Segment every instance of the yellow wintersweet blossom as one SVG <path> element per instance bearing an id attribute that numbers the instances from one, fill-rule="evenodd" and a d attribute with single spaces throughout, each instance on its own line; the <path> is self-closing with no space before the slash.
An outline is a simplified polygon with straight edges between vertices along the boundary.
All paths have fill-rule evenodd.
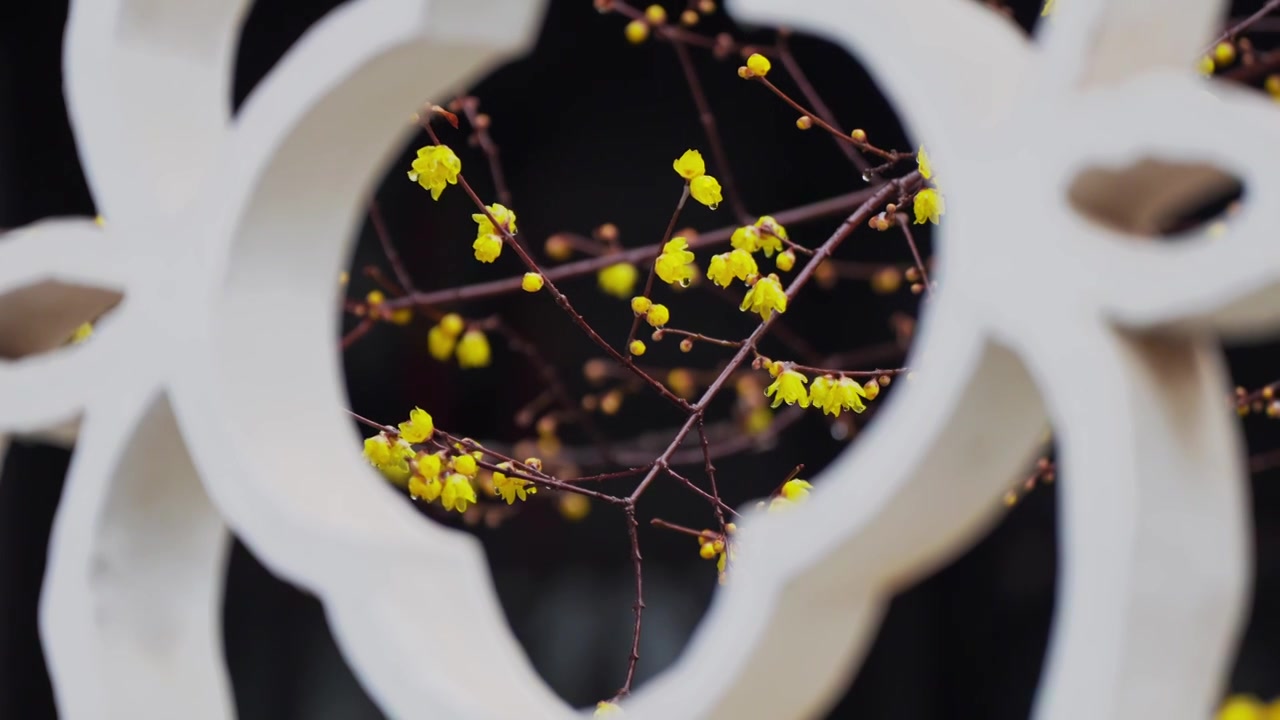
<path id="1" fill-rule="evenodd" d="M 637 356 L 642 356 L 646 351 L 646 346 L 644 342 L 638 339 L 632 341 L 628 347 L 630 354 Z"/>
<path id="2" fill-rule="evenodd" d="M 669 284 L 687 287 L 691 282 L 694 272 L 691 264 L 695 258 L 694 254 L 688 250 L 687 240 L 683 237 L 676 237 L 666 243 L 661 254 L 655 259 L 655 267 L 656 273 L 660 279 Z"/>
<path id="3" fill-rule="evenodd" d="M 437 201 L 447 184 L 456 184 L 461 168 L 460 160 L 449 147 L 441 145 L 422 147 L 417 152 L 417 156 L 411 163 L 411 169 L 408 173 L 408 178 L 431 192 L 432 199 Z"/>
<path id="4" fill-rule="evenodd" d="M 430 438 L 434 431 L 433 417 L 419 407 L 415 407 L 410 413 L 408 421 L 399 423 L 400 436 L 410 443 L 421 443 Z"/>
<path id="5" fill-rule="evenodd" d="M 761 216 L 754 225 L 759 234 L 758 247 L 765 252 L 766 257 L 771 257 L 774 253 L 782 250 L 784 240 L 790 239 L 786 229 L 771 216 Z"/>
<path id="6" fill-rule="evenodd" d="M 740 307 L 743 312 L 749 310 L 759 314 L 763 320 L 768 320 L 774 311 L 784 313 L 787 308 L 787 297 L 776 275 L 772 274 L 766 277 L 761 278 L 747 292 Z"/>
<path id="7" fill-rule="evenodd" d="M 764 56 L 758 53 L 753 53 L 748 58 L 746 64 L 753 74 L 760 77 L 765 77 L 771 69 L 771 62 Z"/>
<path id="8" fill-rule="evenodd" d="M 718 205 L 723 201 L 722 190 L 721 186 L 717 179 L 710 175 L 702 175 L 690 181 L 690 193 L 695 200 L 713 210 L 717 209 Z"/>
<path id="9" fill-rule="evenodd" d="M 933 175 L 930 159 L 923 145 L 920 145 L 917 155 L 917 162 L 919 171 L 922 177 L 927 180 L 931 179 Z"/>
<path id="10" fill-rule="evenodd" d="M 760 249 L 760 230 L 754 226 L 743 226 L 736 229 L 731 236 L 730 243 L 733 248 L 742 250 L 749 253 L 752 253 Z"/>
<path id="11" fill-rule="evenodd" d="M 806 376 L 795 370 L 788 369 L 782 371 L 773 382 L 765 390 L 766 397 L 774 397 L 771 407 L 777 408 L 784 402 L 789 405 L 798 404 L 803 408 L 810 407 L 809 395 L 805 387 L 807 380 Z"/>
<path id="12" fill-rule="evenodd" d="M 927 222 L 938 224 L 941 216 L 945 213 L 945 202 L 943 197 L 935 188 L 926 188 L 919 191 L 916 195 L 914 201 L 915 224 L 923 224 Z"/>
<path id="13" fill-rule="evenodd" d="M 487 338 L 483 332 L 477 329 L 473 329 L 466 332 L 458 343 L 457 348 L 457 355 L 459 366 L 465 369 L 484 367 L 489 365 L 491 357 L 490 347 Z"/>
<path id="14" fill-rule="evenodd" d="M 420 499 L 429 503 L 434 501 L 440 497 L 443 487 L 438 475 L 426 477 L 415 474 L 410 478 L 408 488 L 411 498 L 416 500 Z"/>
<path id="15" fill-rule="evenodd" d="M 622 262 L 605 267 L 598 272 L 597 278 L 600 289 L 607 294 L 621 299 L 625 299 L 632 294 L 638 279 L 638 270 L 632 263 Z"/>
<path id="16" fill-rule="evenodd" d="M 366 460 L 396 485 L 403 486 L 408 482 L 411 472 L 408 462 L 416 453 L 406 441 L 398 440 L 394 443 L 385 435 L 380 433 L 364 440 L 363 452 Z"/>
<path id="17" fill-rule="evenodd" d="M 708 279 L 719 286 L 727 288 L 735 278 L 745 281 L 750 277 L 759 273 L 758 266 L 750 252 L 739 248 L 736 248 L 730 252 L 712 256 L 707 274 Z"/>
<path id="18" fill-rule="evenodd" d="M 706 171 L 705 163 L 699 151 L 691 149 L 689 149 L 679 158 L 673 162 L 673 169 L 682 177 L 689 181 L 693 180 L 704 175 Z"/>
<path id="19" fill-rule="evenodd" d="M 469 504 L 475 504 L 477 499 L 475 491 L 468 478 L 459 473 L 452 473 L 446 478 L 440 497 L 443 507 L 447 510 L 455 510 L 460 513 L 464 512 Z"/>
<path id="20" fill-rule="evenodd" d="M 478 235 L 491 234 L 498 234 L 498 228 L 505 228 L 510 234 L 515 234 L 517 230 L 515 213 L 499 203 L 495 203 L 486 207 L 498 224 L 497 228 L 485 213 L 472 213 L 472 218 L 478 225 Z"/>
<path id="21" fill-rule="evenodd" d="M 1199 58 L 1197 62 L 1197 69 L 1203 76 L 1212 76 L 1215 70 L 1215 64 L 1213 58 L 1206 55 Z"/>
<path id="22" fill-rule="evenodd" d="M 498 494 L 511 506 L 517 498 L 522 501 L 526 501 L 528 495 L 536 494 L 538 488 L 525 479 L 510 477 L 501 471 L 493 471 L 493 485 Z M 498 467 L 504 469 L 510 469 L 510 463 L 502 463 Z"/>
<path id="23" fill-rule="evenodd" d="M 850 378 L 842 377 L 838 380 L 829 376 L 815 378 L 810 387 L 810 401 L 813 407 L 822 409 L 825 414 L 838 416 L 842 410 L 850 410 L 861 414 L 866 408 L 861 399 L 869 397 L 860 384 Z"/>
<path id="24" fill-rule="evenodd" d="M 478 235 L 473 244 L 475 258 L 479 261 L 485 263 L 491 263 L 495 261 L 500 254 L 502 249 L 502 239 L 496 234 L 489 233 Z"/>
<path id="25" fill-rule="evenodd" d="M 644 296 L 636 296 L 631 299 L 630 304 L 632 311 L 638 315 L 646 314 L 653 304 L 649 298 Z"/>

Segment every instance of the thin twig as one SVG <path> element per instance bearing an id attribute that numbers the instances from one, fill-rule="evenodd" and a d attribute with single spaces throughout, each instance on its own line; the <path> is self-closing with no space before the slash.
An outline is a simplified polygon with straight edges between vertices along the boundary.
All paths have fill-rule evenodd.
<path id="1" fill-rule="evenodd" d="M 789 43 L 790 31 L 780 29 L 778 38 L 779 58 L 787 72 L 799 88 L 801 93 L 817 113 L 817 117 L 836 129 L 842 138 L 847 135 L 836 119 L 834 114 L 822 99 L 792 54 Z M 840 141 L 834 141 L 837 146 L 861 174 L 865 176 L 872 176 L 870 164 L 853 145 Z"/>
<path id="2" fill-rule="evenodd" d="M 922 281 L 926 294 L 931 297 L 932 293 L 932 286 L 924 263 L 915 241 L 913 233 L 910 228 L 910 224 L 905 214 L 899 213 L 895 213 L 898 224 L 905 237 L 914 259 Z"/>
<path id="3" fill-rule="evenodd" d="M 642 616 L 645 605 L 643 598 L 642 556 L 640 550 L 638 534 L 638 524 L 634 502 L 628 502 L 624 508 L 628 530 L 628 534 L 635 578 L 635 602 L 633 606 L 635 620 L 634 621 L 632 643 L 625 680 L 616 697 L 623 697 L 630 694 L 639 657 L 639 645 L 642 628 Z"/>
<path id="4" fill-rule="evenodd" d="M 725 196 L 740 223 L 747 223 L 751 218 L 743 202 L 721 141 L 715 116 L 709 104 L 686 47 L 682 42 L 674 41 L 672 45 L 675 51 L 699 114 L 699 119 L 707 136 L 709 145 L 717 166 L 717 173 L 723 181 Z"/>
<path id="5" fill-rule="evenodd" d="M 392 241 L 381 212 L 378 202 L 375 198 L 369 202 L 369 215 L 385 256 L 405 294 L 411 294 L 417 290 Z"/>
<path id="6" fill-rule="evenodd" d="M 428 292 L 415 293 L 404 298 L 387 301 L 386 306 L 391 310 L 418 305 L 439 305 L 490 298 L 522 291 L 522 274 L 509 278 Z M 547 281 L 560 281 L 594 273 L 615 263 L 626 262 L 638 264 L 651 260 L 661 253 L 661 245 L 648 245 L 601 257 L 590 258 L 546 269 L 541 273 Z M 806 205 L 772 213 L 777 222 L 784 225 L 806 222 L 848 212 L 879 191 L 879 186 L 855 191 Z M 739 225 L 736 224 L 699 234 L 689 240 L 689 250 L 697 250 L 728 241 Z"/>

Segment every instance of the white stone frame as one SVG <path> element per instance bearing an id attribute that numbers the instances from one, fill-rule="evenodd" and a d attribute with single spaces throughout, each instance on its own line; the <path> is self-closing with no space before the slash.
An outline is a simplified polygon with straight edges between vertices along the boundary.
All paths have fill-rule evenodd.
<path id="1" fill-rule="evenodd" d="M 736 570 L 679 662 L 626 702 L 628 716 L 652 718 L 813 718 L 833 702 L 861 657 L 893 592 L 959 553 L 1001 514 L 1000 495 L 1038 447 L 1049 419 L 1057 430 L 1062 470 L 1061 579 L 1052 645 L 1035 712 L 1039 720 L 1205 719 L 1217 699 L 1244 612 L 1250 554 L 1244 468 L 1217 340 L 1274 331 L 1280 318 L 1280 247 L 1267 240 L 1280 221 L 1274 190 L 1280 171 L 1263 154 L 1276 141 L 1278 112 L 1261 96 L 1204 82 L 1191 69 L 1224 9 L 1218 0 L 1064 0 L 1036 43 L 970 0 L 740 0 L 729 9 L 745 20 L 782 21 L 838 40 L 867 65 L 916 137 L 927 139 L 948 199 L 938 291 L 910 363 L 920 369 L 859 444 L 824 472 L 814 501 L 791 513 L 748 519 Z M 371 480 L 347 418 L 331 308 L 364 197 L 405 137 L 409 112 L 530 44 L 538 7 L 522 0 L 357 0 L 314 26 L 259 86 L 233 120 L 228 112 L 231 60 L 248 0 L 74 0 L 66 40 L 67 99 L 86 174 L 108 225 L 57 219 L 19 230 L 0 241 L 0 294 L 53 281 L 120 290 L 126 298 L 90 343 L 0 366 L 0 431 L 30 433 L 84 418 L 51 544 L 40 622 L 60 711 L 64 718 L 232 718 L 218 623 L 229 526 L 274 572 L 317 593 L 351 666 L 386 713 L 401 718 L 554 718 L 571 712 L 534 673 L 504 621 L 480 547 L 470 536 L 427 522 Z M 1144 157 L 1215 164 L 1245 180 L 1251 200 L 1223 238 L 1170 245 L 1138 244 L 1080 218 L 1066 201 L 1067 186 L 1088 166 L 1119 166 Z M 1183 190 L 1139 189 L 1134 215 L 1160 214 Z M 461 626 L 439 607 L 467 607 Z"/>

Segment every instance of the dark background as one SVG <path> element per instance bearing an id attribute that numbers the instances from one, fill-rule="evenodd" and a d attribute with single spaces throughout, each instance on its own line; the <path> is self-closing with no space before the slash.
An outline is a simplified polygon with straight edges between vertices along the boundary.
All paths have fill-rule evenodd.
<path id="1" fill-rule="evenodd" d="M 669 161 L 686 147 L 707 147 L 671 48 L 651 42 L 635 48 L 623 42 L 621 18 L 596 14 L 588 0 L 552 0 L 537 48 L 530 57 L 498 70 L 473 90 L 491 116 L 523 231 L 534 243 L 560 229 L 582 233 L 607 220 L 620 226 L 624 245 L 653 242 L 660 234 L 680 188 L 669 174 Z M 1024 718 L 1029 712 L 1052 614 L 1055 568 L 1054 485 L 1031 492 L 990 535 L 952 565 L 899 596 L 862 671 L 835 715 L 868 718 Z M 582 523 L 565 523 L 548 504 L 535 504 L 496 530 L 481 530 L 512 625 L 545 676 L 571 701 L 585 705 L 612 694 L 621 679 L 630 632 L 631 577 L 621 519 L 599 507 Z M 237 544 L 228 574 L 225 649 L 242 718 L 379 718 L 333 646 L 318 602 L 274 578 Z M 15 227 L 46 216 L 94 214 L 79 168 L 60 93 L 60 45 L 66 7 L 56 2 L 9 0 L 0 11 L 0 227 Z M 420 319 L 403 331 L 382 325 L 346 355 L 352 407 L 366 416 L 393 423 L 414 403 L 428 408 L 449 430 L 487 440 L 517 439 L 510 413 L 536 391 L 537 379 L 496 342 L 494 367 L 466 374 L 434 364 L 423 352 L 426 323 Z M 69 456 L 64 450 L 16 442 L 0 477 L 0 719 L 55 716 L 36 631 L 36 608 L 49 530 Z M 864 186 L 826 137 L 795 132 L 793 114 L 733 73 L 738 62 L 696 51 L 695 64 L 718 114 L 725 144 L 748 206 L 757 213 L 786 208 Z M 471 208 L 456 189 L 434 204 L 402 175 L 412 144 L 377 193 L 393 235 L 421 289 L 445 287 L 518 272 L 509 253 L 491 268 L 470 261 Z M 714 572 L 687 540 L 644 527 L 647 611 L 640 677 L 651 675 L 677 654 L 715 588 Z M 1263 474 L 1254 478 L 1258 568 L 1254 612 L 1233 678 L 1232 688 L 1265 696 L 1280 693 L 1280 629 L 1272 613 L 1280 588 L 1276 476 Z M 877 295 L 849 282 L 834 291 L 806 290 L 808 310 L 788 314 L 788 321 L 825 352 L 891 340 L 888 315 L 918 307 L 911 294 Z M 794 40 L 797 57 L 842 121 L 889 147 L 914 147 L 858 65 L 840 50 L 811 37 Z M 814 471 L 841 448 L 820 419 L 805 417 L 771 452 L 721 462 L 722 486 L 733 503 L 761 496 L 799 461 Z M 337 2 L 333 0 L 261 0 L 244 29 L 235 93 L 237 105 L 292 42 Z M 548 305 L 521 296 L 464 308 L 472 316 L 495 311 L 534 336 L 554 362 L 571 370 L 594 353 L 581 335 Z M 616 437 L 674 425 L 677 419 L 657 401 L 629 397 L 623 413 L 603 424 Z M 704 509 L 676 490 L 657 485 L 641 513 L 701 527 L 711 524 Z M 619 302 L 599 297 L 590 278 L 564 287 L 608 338 L 620 341 Z M 1275 346 L 1231 350 L 1236 380 L 1251 387 L 1280 377 Z M 902 247 L 861 230 L 843 258 L 904 261 Z M 676 299 L 670 303 L 682 327 L 726 322 L 722 306 Z M 464 134 L 446 131 L 482 197 L 494 195 L 480 155 L 465 147 Z M 356 251 L 351 290 L 357 298 L 373 287 L 357 270 L 382 258 L 367 226 Z M 1252 450 L 1272 449 L 1280 433 L 1264 420 L 1245 420 Z M 732 221 L 725 207 L 716 215 L 699 206 L 686 211 L 682 223 L 709 230 Z M 682 359 L 669 347 L 651 351 L 654 360 L 710 367 L 717 356 L 700 350 Z M 738 28 L 719 12 L 700 26 L 767 43 L 770 34 Z M 815 245 L 831 230 L 832 221 L 791 228 L 794 239 Z M 1025 27 L 1035 21 L 1038 0 L 1013 3 Z M 576 392 L 589 389 L 577 372 L 566 374 Z M 1242 15 L 1261 3 L 1239 2 L 1233 14 Z"/>

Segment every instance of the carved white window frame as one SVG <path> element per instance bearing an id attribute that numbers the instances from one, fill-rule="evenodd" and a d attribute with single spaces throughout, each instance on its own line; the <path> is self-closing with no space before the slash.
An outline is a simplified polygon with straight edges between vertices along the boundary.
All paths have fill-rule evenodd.
<path id="1" fill-rule="evenodd" d="M 1204 719 L 1217 700 L 1245 609 L 1250 554 L 1245 472 L 1218 341 L 1274 331 L 1280 316 L 1280 247 L 1267 237 L 1280 223 L 1276 163 L 1277 110 L 1256 94 L 1203 81 L 1191 68 L 1224 11 L 1218 0 L 1064 0 L 1035 42 L 970 0 L 737 0 L 736 16 L 814 30 L 846 46 L 875 76 L 915 137 L 927 139 L 949 201 L 940 254 L 941 285 L 912 356 L 919 376 L 891 401 L 867 438 L 825 470 L 815 501 L 782 516 L 751 517 L 741 537 L 741 561 L 680 661 L 626 702 L 628 716 L 655 718 L 815 717 L 838 696 L 895 591 L 958 553 L 1001 515 L 1000 495 L 1054 425 L 1062 464 L 1061 578 L 1052 645 L 1034 715 L 1041 720 Z M 65 718 L 227 718 L 235 715 L 222 662 L 219 617 L 229 529 L 276 573 L 317 593 L 350 664 L 382 708 L 394 718 L 554 718 L 571 712 L 537 676 L 507 627 L 477 542 L 422 518 L 371 481 L 347 419 L 331 309 L 364 198 L 406 136 L 406 116 L 419 104 L 529 46 L 539 7 L 523 0 L 358 0 L 325 17 L 288 52 L 233 118 L 228 108 L 232 58 L 249 0 L 74 0 L 66 40 L 66 96 L 86 175 L 107 223 L 48 219 L 0 240 L 0 293 L 56 282 L 123 291 L 125 299 L 89 343 L 0 366 L 0 431 L 25 434 L 83 419 L 53 537 L 39 623 L 61 713 Z M 1252 198 L 1222 237 L 1168 245 L 1138 244 L 1080 218 L 1065 197 L 1082 170 L 1150 157 L 1213 164 L 1243 178 Z M 1168 207 L 1173 194 L 1145 187 L 1146 214 Z"/>

